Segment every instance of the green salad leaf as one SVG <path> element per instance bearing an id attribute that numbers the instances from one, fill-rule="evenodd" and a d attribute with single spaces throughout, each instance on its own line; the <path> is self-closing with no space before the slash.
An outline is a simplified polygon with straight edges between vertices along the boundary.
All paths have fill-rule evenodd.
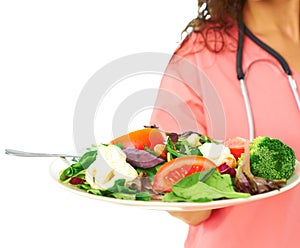
<path id="1" fill-rule="evenodd" d="M 126 186 L 126 180 L 124 179 L 119 179 L 115 181 L 113 186 L 107 189 L 98 189 L 92 188 L 90 184 L 86 182 L 86 181 L 81 184 L 75 185 L 73 185 L 73 187 L 77 187 L 91 194 L 108 197 L 119 199 L 128 200 L 135 200 L 150 201 L 151 197 L 149 192 L 139 192 Z M 83 171 L 76 175 L 81 175 Z"/>
<path id="2" fill-rule="evenodd" d="M 67 168 L 61 173 L 60 178 L 61 181 L 65 181 L 73 177 L 79 173 L 80 172 L 88 168 L 96 159 L 97 155 L 97 151 L 95 150 L 91 151 L 89 151 L 84 154 L 79 160 L 79 161 L 73 164 Z"/>
<path id="3" fill-rule="evenodd" d="M 82 166 L 85 170 L 86 169 L 96 160 L 97 154 L 97 150 L 87 151 L 80 159 L 79 162 Z"/>
<path id="4" fill-rule="evenodd" d="M 212 169 L 207 171 L 195 173 L 180 180 L 180 181 L 173 185 L 172 192 L 166 193 L 163 199 L 164 202 L 207 202 L 219 199 L 225 198 L 229 199 L 236 198 L 246 198 L 252 195 L 245 193 L 236 192 L 233 187 L 232 181 L 229 175 L 221 175 L 216 169 Z"/>

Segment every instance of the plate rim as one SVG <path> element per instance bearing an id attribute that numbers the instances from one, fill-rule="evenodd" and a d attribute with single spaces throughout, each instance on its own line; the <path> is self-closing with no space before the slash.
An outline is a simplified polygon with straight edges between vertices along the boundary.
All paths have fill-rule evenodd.
<path id="1" fill-rule="evenodd" d="M 296 159 L 295 169 L 294 173 L 291 178 L 287 180 L 287 185 L 278 190 L 275 190 L 261 194 L 254 195 L 247 198 L 224 199 L 207 202 L 164 202 L 156 200 L 151 201 L 147 201 L 125 200 L 102 196 L 92 194 L 85 191 L 60 182 L 59 177 L 60 171 L 66 168 L 71 165 L 66 159 L 60 158 L 56 158 L 50 165 L 49 171 L 52 178 L 59 186 L 66 190 L 81 196 L 96 200 L 99 200 L 106 203 L 118 204 L 119 205 L 137 207 L 151 210 L 172 211 L 197 211 L 204 210 L 215 209 L 238 205 L 245 203 L 248 203 L 267 198 L 278 195 L 291 189 L 298 185 L 300 182 L 300 163 Z"/>

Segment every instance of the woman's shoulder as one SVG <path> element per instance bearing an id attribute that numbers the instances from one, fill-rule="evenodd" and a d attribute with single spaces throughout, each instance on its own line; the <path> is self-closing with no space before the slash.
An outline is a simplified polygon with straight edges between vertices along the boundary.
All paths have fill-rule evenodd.
<path id="1" fill-rule="evenodd" d="M 233 61 L 235 61 L 237 42 L 236 36 L 237 32 L 237 28 L 233 28 L 227 31 L 221 30 L 214 30 L 212 26 L 211 28 L 207 28 L 207 30 L 202 32 L 193 32 L 188 35 L 182 42 L 175 52 L 170 61 L 171 68 L 175 68 L 177 70 L 181 69 L 186 68 L 186 65 L 191 64 L 205 71 L 214 71 L 218 70 L 225 65 L 231 66 Z"/>
<path id="2" fill-rule="evenodd" d="M 187 60 L 193 63 L 209 63 L 219 57 L 225 57 L 236 52 L 237 46 L 237 28 L 238 27 L 234 26 L 226 30 L 218 28 L 217 26 L 212 25 L 207 27 L 200 32 L 192 32 L 186 36 L 179 46 L 175 51 L 171 63 L 177 63 L 182 60 Z"/>

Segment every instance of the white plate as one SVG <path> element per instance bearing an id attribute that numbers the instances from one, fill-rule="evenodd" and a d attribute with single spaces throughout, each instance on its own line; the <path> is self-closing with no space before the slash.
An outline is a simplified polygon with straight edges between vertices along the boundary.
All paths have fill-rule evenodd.
<path id="1" fill-rule="evenodd" d="M 208 202 L 195 203 L 191 202 L 172 202 L 150 201 L 144 201 L 124 200 L 106 197 L 91 194 L 84 191 L 68 185 L 64 184 L 59 181 L 60 172 L 69 166 L 66 160 L 61 159 L 57 159 L 51 164 L 50 169 L 50 173 L 54 180 L 61 186 L 65 189 L 80 195 L 86 197 L 106 202 L 123 205 L 132 206 L 148 209 L 154 210 L 177 211 L 194 211 L 210 209 L 214 209 L 226 207 L 254 201 L 267 198 L 273 196 L 280 194 L 295 187 L 300 181 L 300 164 L 298 161 L 296 164 L 296 168 L 295 172 L 292 176 L 287 182 L 287 185 L 283 187 L 279 190 L 275 190 L 265 193 L 252 196 L 248 198 L 227 199 L 219 200 Z"/>

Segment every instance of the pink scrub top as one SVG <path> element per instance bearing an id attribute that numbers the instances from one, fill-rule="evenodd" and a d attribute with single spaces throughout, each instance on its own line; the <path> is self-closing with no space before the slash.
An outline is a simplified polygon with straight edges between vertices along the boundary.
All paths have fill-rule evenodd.
<path id="1" fill-rule="evenodd" d="M 249 138 L 249 129 L 245 106 L 236 72 L 236 48 L 232 39 L 225 39 L 229 47 L 220 53 L 213 53 L 201 47 L 201 38 L 199 34 L 193 33 L 175 53 L 169 64 L 163 77 L 151 121 L 163 130 L 168 131 L 181 132 L 191 130 L 196 130 L 213 138 L 222 140 L 237 136 Z M 300 248 L 300 184 L 294 188 L 288 191 L 266 199 L 230 207 L 214 210 L 210 218 L 196 226 L 190 226 L 188 236 L 185 243 L 185 248 L 234 248 L 241 247 L 245 248 L 262 247 L 282 248 L 286 247 L 293 248 Z M 246 37 L 245 38 L 243 57 L 243 68 L 246 73 L 246 82 L 253 115 L 255 130 L 255 136 L 268 136 L 280 139 L 294 149 L 297 159 L 300 160 L 300 114 L 285 74 L 276 60 Z M 294 70 L 293 75 L 296 81 L 299 95 L 300 83 L 300 75 Z M 236 28 L 231 33 L 236 36 Z"/>

